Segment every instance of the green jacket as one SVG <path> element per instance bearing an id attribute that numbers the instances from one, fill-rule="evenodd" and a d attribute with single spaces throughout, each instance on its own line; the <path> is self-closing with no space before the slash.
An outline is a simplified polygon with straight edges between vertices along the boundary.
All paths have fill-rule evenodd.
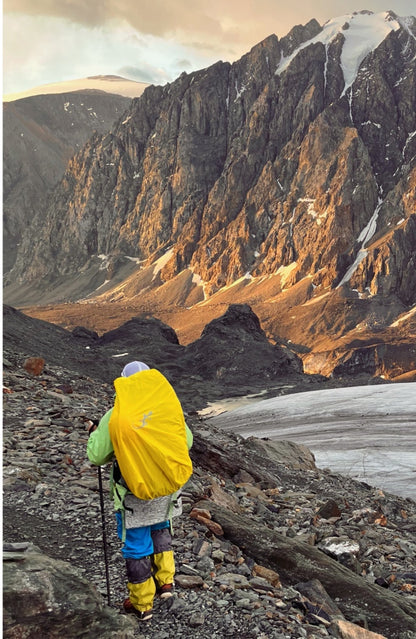
<path id="1" fill-rule="evenodd" d="M 87 456 L 91 463 L 98 466 L 104 465 L 115 460 L 114 451 L 109 432 L 109 423 L 113 409 L 110 409 L 101 419 L 96 430 L 92 432 L 89 438 L 87 446 Z M 129 491 L 128 488 L 117 482 L 117 489 L 115 489 L 114 474 L 114 465 L 112 466 L 110 478 L 110 494 L 114 501 L 115 510 L 123 509 L 124 498 Z M 192 447 L 193 441 L 193 435 L 189 428 L 185 423 L 188 450 Z"/>

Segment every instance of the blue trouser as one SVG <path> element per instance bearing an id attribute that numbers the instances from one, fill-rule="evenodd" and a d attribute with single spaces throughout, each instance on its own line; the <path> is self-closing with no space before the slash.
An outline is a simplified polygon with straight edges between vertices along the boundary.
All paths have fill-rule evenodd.
<path id="1" fill-rule="evenodd" d="M 137 559 L 170 549 L 171 548 L 162 548 L 154 547 L 157 543 L 157 536 L 151 534 L 155 532 L 169 527 L 169 521 L 165 521 L 160 523 L 136 528 L 126 529 L 125 542 L 122 548 L 122 554 L 125 559 L 129 558 L 133 558 Z M 117 532 L 120 539 L 122 539 L 122 516 L 120 512 L 116 512 L 117 524 Z M 166 542 L 162 545 L 167 545 Z"/>
<path id="2" fill-rule="evenodd" d="M 175 569 L 171 540 L 169 520 L 153 525 L 125 530 L 125 541 L 122 548 L 122 554 L 126 561 L 128 581 L 129 598 L 134 607 L 141 611 L 152 609 L 153 601 L 156 590 L 166 584 L 173 584 Z M 123 526 L 121 513 L 116 512 L 118 537 L 122 540 Z"/>

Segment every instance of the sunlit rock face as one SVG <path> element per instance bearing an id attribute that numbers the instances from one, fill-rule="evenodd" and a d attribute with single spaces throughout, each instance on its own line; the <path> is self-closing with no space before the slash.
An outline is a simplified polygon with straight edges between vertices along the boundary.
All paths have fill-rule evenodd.
<path id="1" fill-rule="evenodd" d="M 189 75 L 184 73 L 170 85 L 146 88 L 107 134 L 94 136 L 69 164 L 63 180 L 50 197 L 48 207 L 39 211 L 20 245 L 15 267 L 8 279 L 11 286 L 36 282 L 42 293 L 92 268 L 95 273 L 82 288 L 82 296 L 115 277 L 114 263 L 134 257 L 142 268 L 170 252 L 156 276 L 136 287 L 134 294 L 172 282 L 187 269 L 193 274 L 192 287 L 202 287 L 206 298 L 243 277 L 254 278 L 254 284 L 269 276 L 278 276 L 275 297 L 305 281 L 301 303 L 346 289 L 344 299 L 355 297 L 355 324 L 372 314 L 371 301 L 378 297 L 377 308 L 389 306 L 388 324 L 415 304 L 416 177 L 415 158 L 416 146 L 416 20 L 385 13 L 359 12 L 321 25 L 314 20 L 279 40 L 273 34 L 232 65 L 221 62 Z M 96 256 L 105 256 L 113 266 L 107 272 Z M 307 331 L 306 343 L 310 349 L 313 333 Z M 71 288 L 72 300 L 77 298 L 77 284 Z M 350 302 L 344 304 L 343 317 L 349 314 Z M 280 334 L 272 318 L 271 333 Z M 177 287 L 176 300 L 183 296 L 183 289 Z M 333 319 L 327 318 L 327 327 L 333 328 Z M 288 314 L 280 323 L 289 326 Z M 283 334 L 292 340 L 290 328 Z M 269 308 L 268 317 L 277 317 Z"/>

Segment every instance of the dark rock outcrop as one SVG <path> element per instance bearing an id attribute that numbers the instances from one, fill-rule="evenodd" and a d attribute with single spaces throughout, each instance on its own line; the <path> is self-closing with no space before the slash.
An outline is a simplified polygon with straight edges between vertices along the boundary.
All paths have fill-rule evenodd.
<path id="1" fill-rule="evenodd" d="M 243 395 L 254 390 L 263 390 L 290 381 L 296 386 L 315 378 L 303 374 L 301 363 L 297 356 L 288 349 L 270 344 L 261 328 L 257 317 L 247 305 L 234 305 L 220 318 L 208 324 L 203 336 L 195 342 L 187 346 L 180 345 L 174 330 L 162 322 L 153 318 L 133 318 L 121 326 L 98 337 L 95 332 L 81 327 L 71 332 L 55 325 L 29 317 L 11 307 L 3 305 L 3 341 L 5 349 L 18 349 L 24 357 L 43 357 L 46 363 L 60 365 L 73 370 L 81 370 L 85 375 L 111 384 L 120 373 L 124 365 L 133 360 L 145 361 L 149 366 L 158 368 L 177 388 L 181 399 L 188 408 L 200 408 L 211 400 L 232 395 Z"/>
<path id="2" fill-rule="evenodd" d="M 219 318 L 212 321 L 205 327 L 200 338 L 186 347 L 185 361 L 187 368 L 195 374 L 199 375 L 206 380 L 218 380 L 226 386 L 239 386 L 243 388 L 248 385 L 252 387 L 267 386 L 278 380 L 302 375 L 302 364 L 300 359 L 290 350 L 281 346 L 273 346 L 268 340 L 260 325 L 259 320 L 248 305 L 235 305 L 230 305 L 226 313 Z"/>
<path id="3" fill-rule="evenodd" d="M 34 639 L 41 637 L 56 639 L 64 636 L 73 639 L 87 636 L 108 639 L 116 636 L 120 639 L 129 639 L 134 637 L 135 624 L 129 619 L 120 615 L 108 606 L 104 606 L 101 597 L 93 586 L 81 575 L 79 571 L 68 563 L 50 558 L 31 545 L 22 543 L 18 544 L 8 543 L 3 547 L 3 638 L 8 639 L 19 637 Z"/>

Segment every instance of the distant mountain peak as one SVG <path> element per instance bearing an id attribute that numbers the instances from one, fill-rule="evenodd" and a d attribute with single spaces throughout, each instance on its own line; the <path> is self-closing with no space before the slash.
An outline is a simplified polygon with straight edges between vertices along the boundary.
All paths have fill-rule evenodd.
<path id="1" fill-rule="evenodd" d="M 110 75 L 97 75 L 89 76 L 88 75 L 87 80 L 100 80 L 114 82 L 114 81 L 119 82 L 126 82 L 137 83 L 136 81 L 116 75 L 108 74 Z"/>
<path id="2" fill-rule="evenodd" d="M 3 96 L 3 102 L 9 102 L 37 95 L 41 95 L 60 94 L 70 92 L 86 90 L 91 90 L 102 91 L 131 98 L 139 97 L 148 85 L 147 83 L 139 82 L 114 75 L 97 75 L 84 78 L 70 80 L 43 85 L 21 92 Z"/>

